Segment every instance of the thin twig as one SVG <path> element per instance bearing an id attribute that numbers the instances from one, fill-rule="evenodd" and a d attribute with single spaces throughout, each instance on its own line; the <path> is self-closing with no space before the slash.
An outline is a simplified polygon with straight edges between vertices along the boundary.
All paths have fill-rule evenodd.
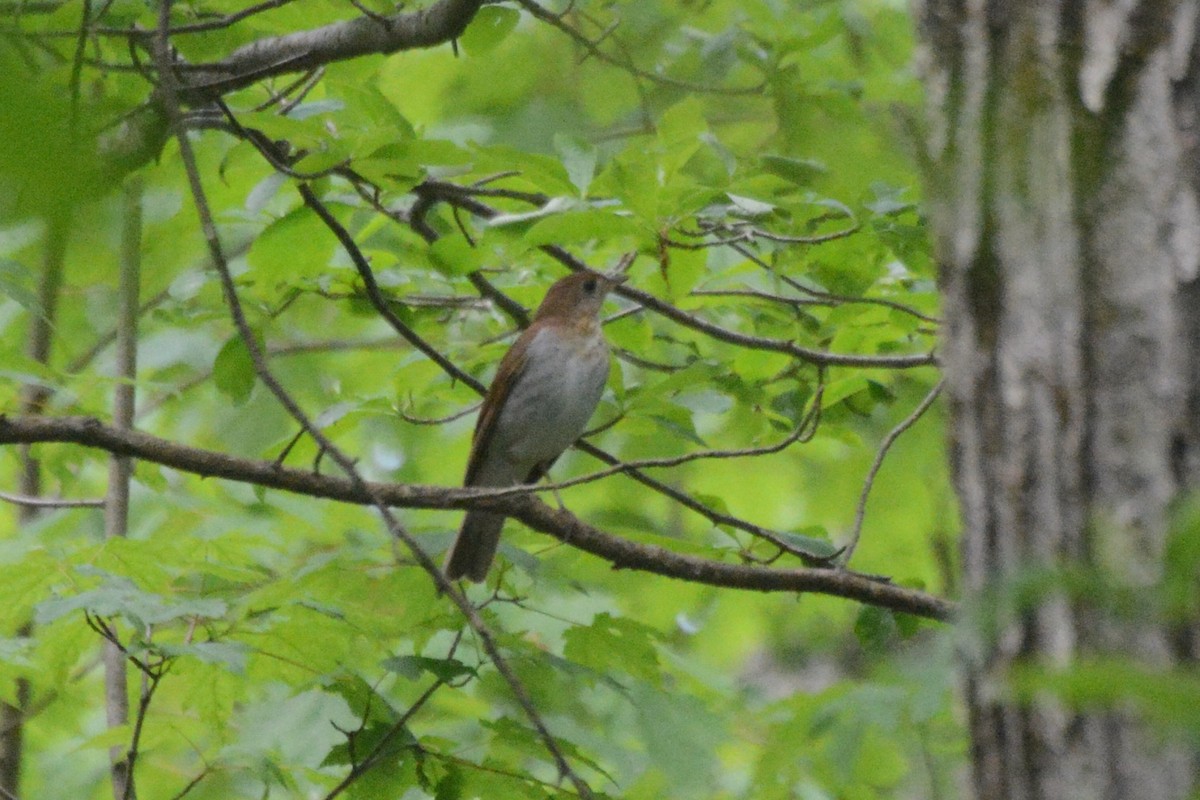
<path id="1" fill-rule="evenodd" d="M 724 235 L 724 237 L 701 242 L 681 242 L 677 240 L 668 239 L 666 244 L 675 248 L 689 250 L 705 249 L 718 246 L 729 246 L 742 243 L 752 243 L 759 238 L 777 243 L 814 245 L 826 243 L 851 236 L 861 230 L 861 224 L 856 221 L 850 227 L 828 233 L 804 236 L 775 233 L 746 224 L 729 224 L 713 225 L 696 232 L 683 231 L 684 235 L 702 236 Z"/>
<path id="2" fill-rule="evenodd" d="M 162 659 L 149 671 L 143 671 L 142 689 L 135 718 L 130 747 L 126 756 L 126 760 L 131 778 L 125 785 L 125 789 L 121 800 L 132 800 L 136 796 L 132 794 L 134 786 L 132 779 L 135 764 L 140 751 L 140 742 L 151 701 L 169 665 L 169 661 Z"/>
<path id="3" fill-rule="evenodd" d="M 477 411 L 483 404 L 480 402 L 446 416 L 435 418 L 429 418 L 417 417 L 409 414 L 402 410 L 397 410 L 398 415 L 408 423 L 420 426 L 436 426 L 450 423 Z"/>
<path id="4" fill-rule="evenodd" d="M 865 479 L 856 507 L 855 517 L 849 541 L 845 547 L 839 562 L 843 568 L 848 564 L 858 545 L 865 516 L 866 504 L 877 474 L 888 451 L 897 439 L 901 435 L 920 419 L 938 397 L 944 386 L 944 380 L 940 380 L 910 414 L 890 431 L 883 439 Z"/>
<path id="5" fill-rule="evenodd" d="M 249 17 L 287 5 L 296 0 L 267 0 L 234 13 L 203 22 L 184 24 L 172 27 L 167 31 L 170 36 L 208 32 L 228 28 Z M 125 37 L 141 39 L 148 39 L 156 35 L 156 29 L 132 28 L 120 28 L 108 26 L 95 26 L 89 31 L 93 34 L 110 37 Z M 70 35 L 66 31 L 56 31 L 39 34 L 47 36 Z"/>
<path id="6" fill-rule="evenodd" d="M 432 750 L 427 747 L 421 746 L 418 751 L 424 756 L 481 773 L 515 779 L 525 784 L 533 784 L 548 790 L 547 797 L 553 798 L 562 795 L 568 795 L 572 797 L 579 797 L 578 793 L 566 790 L 558 783 L 545 780 L 511 770 L 507 770 L 490 763 L 481 764 L 455 755 Z"/>
<path id="7" fill-rule="evenodd" d="M 91 347 L 86 351 L 77 356 L 69 362 L 65 369 L 68 374 L 78 373 L 88 366 L 101 352 L 117 339 L 117 328 L 115 327 L 98 337 Z M 165 289 L 141 305 L 138 310 L 139 315 L 147 313 L 171 298 L 169 290 Z"/>
<path id="8" fill-rule="evenodd" d="M 116 429 L 129 430 L 133 425 L 137 368 L 137 339 L 139 311 L 140 261 L 142 215 L 142 181 L 135 175 L 125 186 L 118 295 L 116 358 L 117 382 L 114 387 L 113 424 Z M 107 497 L 105 504 L 105 539 L 124 538 L 128 530 L 129 497 L 132 462 L 128 457 L 114 454 L 110 456 Z M 110 729 L 126 725 L 130 715 L 125 654 L 110 642 L 105 642 L 103 650 L 106 720 Z M 132 744 L 125 750 L 117 744 L 110 747 L 110 770 L 114 799 L 121 800 L 136 797 L 135 776 L 132 768 L 137 746 Z"/>
<path id="9" fill-rule="evenodd" d="M 81 10 L 81 18 L 78 29 L 69 82 L 70 110 L 70 126 L 72 131 L 76 130 L 79 120 L 79 111 L 81 72 L 84 59 L 84 51 L 87 40 L 88 25 L 90 21 L 91 9 L 91 0 L 83 0 Z"/>
<path id="10" fill-rule="evenodd" d="M 612 55 L 599 48 L 598 44 L 576 29 L 564 22 L 559 15 L 555 14 L 532 0 L 517 0 L 518 4 L 536 18 L 563 32 L 591 55 L 599 60 L 617 67 L 638 78 L 663 86 L 695 92 L 738 96 L 758 94 L 763 90 L 762 84 L 745 87 L 724 87 L 699 84 L 672 78 L 637 67 L 628 58 L 622 59 Z"/>
<path id="11" fill-rule="evenodd" d="M 639 470 L 624 470 L 629 477 L 701 515 L 717 526 L 725 525 L 771 542 L 800 557 L 808 564 L 827 564 L 827 558 L 799 550 L 789 543 L 784 542 L 775 532 L 726 513 L 717 511 L 681 490 L 652 477 Z M 423 222 L 425 211 L 434 198 L 418 194 L 418 202 L 411 213 L 410 224 L 428 241 L 435 241 L 439 235 Z M 348 232 L 327 212 L 336 225 L 335 232 L 345 248 L 360 271 L 370 272 L 369 266 Z M 450 376 L 465 383 L 481 395 L 485 393 L 487 387 L 446 358 L 435 360 Z M 574 446 L 611 466 L 622 464 L 621 460 L 589 442 L 580 440 Z M 369 292 L 368 296 L 379 313 L 387 319 L 392 315 L 380 293 L 372 296 Z M 405 338 L 414 337 L 423 343 L 422 352 L 437 351 L 407 326 L 403 326 Z M 585 269 L 586 265 L 562 251 L 572 269 Z M 436 184 L 453 190 L 463 188 L 450 184 Z M 495 212 L 484 206 L 488 213 L 482 216 L 492 216 Z M 419 205 L 427 208 L 418 212 Z"/>
<path id="12" fill-rule="evenodd" d="M 555 491 L 594 482 L 613 475 L 642 469 L 676 467 L 696 460 L 719 460 L 769 455 L 779 453 L 796 443 L 810 441 L 818 429 L 821 410 L 821 396 L 825 388 L 821 384 L 815 393 L 812 406 L 792 431 L 783 439 L 773 444 L 748 448 L 699 450 L 673 457 L 654 458 L 622 462 L 609 468 L 558 482 L 524 485 L 511 487 L 479 489 L 473 496 L 484 497 L 499 497 L 536 492 Z M 589 435 L 604 429 L 607 425 L 589 433 Z M 781 542 L 771 541 L 779 546 L 784 546 Z"/>
<path id="13" fill-rule="evenodd" d="M 63 499 L 35 496 L 28 496 L 0 491 L 0 501 L 8 502 L 15 505 L 34 508 L 55 509 L 78 508 L 102 508 L 105 504 L 104 499 Z"/>
<path id="14" fill-rule="evenodd" d="M 322 67 L 318 67 L 304 73 L 277 92 L 268 88 L 270 98 L 252 109 L 256 112 L 266 111 L 271 108 L 284 102 L 295 92 L 300 89 L 297 99 L 303 98 L 320 79 L 323 75 L 324 71 Z M 295 105 L 289 104 L 281 107 L 280 114 L 285 116 Z"/>
<path id="15" fill-rule="evenodd" d="M 206 767 L 194 777 L 178 792 L 169 799 L 171 800 L 181 800 L 195 788 L 211 771 L 210 767 Z"/>

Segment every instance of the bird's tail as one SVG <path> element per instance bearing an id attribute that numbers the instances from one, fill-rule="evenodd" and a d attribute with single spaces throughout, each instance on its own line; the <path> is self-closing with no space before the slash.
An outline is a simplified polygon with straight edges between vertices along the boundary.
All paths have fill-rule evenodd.
<path id="1" fill-rule="evenodd" d="M 447 579 L 454 580 L 465 577 L 475 582 L 482 582 L 486 577 L 496 553 L 505 517 L 495 513 L 480 511 L 469 511 L 466 516 L 459 532 L 446 558 L 444 570 Z"/>

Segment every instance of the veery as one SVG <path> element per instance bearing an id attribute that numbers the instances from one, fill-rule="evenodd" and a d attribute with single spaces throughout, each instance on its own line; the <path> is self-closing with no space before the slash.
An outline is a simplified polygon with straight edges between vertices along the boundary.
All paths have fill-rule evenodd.
<path id="1" fill-rule="evenodd" d="M 599 311 L 609 289 L 626 278 L 587 271 L 574 273 L 554 283 L 539 306 L 532 322 L 506 353 L 484 398 L 475 430 L 464 483 L 468 487 L 507 487 L 539 480 L 563 451 L 579 437 L 598 404 L 610 371 L 608 347 L 600 328 Z M 505 517 L 491 511 L 469 510 L 445 561 L 446 578 L 484 581 L 497 549 Z"/>

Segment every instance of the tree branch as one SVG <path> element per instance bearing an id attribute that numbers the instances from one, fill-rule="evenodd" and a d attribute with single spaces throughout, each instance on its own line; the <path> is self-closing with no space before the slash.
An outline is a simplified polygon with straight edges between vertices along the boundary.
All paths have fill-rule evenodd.
<path id="1" fill-rule="evenodd" d="M 426 9 L 387 16 L 379 19 L 362 16 L 309 30 L 256 40 L 236 50 L 224 59 L 187 74 L 180 89 L 181 99 L 188 102 L 216 96 L 245 87 L 265 78 L 287 73 L 307 71 L 326 64 L 371 54 L 388 54 L 403 50 L 430 47 L 455 39 L 461 35 L 482 5 L 484 0 L 440 0 Z"/>
<path id="2" fill-rule="evenodd" d="M 897 439 L 917 422 L 932 405 L 940 394 L 944 386 L 944 380 L 939 380 L 912 412 L 889 432 L 882 441 L 866 477 L 858 500 L 850 539 L 841 557 L 841 564 L 848 565 L 859 543 L 866 510 L 867 501 L 876 477 L 889 450 Z"/>
<path id="3" fill-rule="evenodd" d="M 838 569 L 808 568 L 784 570 L 724 563 L 676 553 L 660 547 L 639 544 L 605 532 L 579 520 L 568 511 L 554 509 L 529 495 L 487 497 L 487 491 L 446 487 L 365 482 L 360 486 L 350 479 L 284 468 L 271 462 L 246 459 L 178 444 L 140 431 L 121 431 L 88 417 L 0 416 L 0 444 L 71 443 L 137 458 L 201 476 L 218 477 L 309 496 L 368 506 L 376 499 L 392 507 L 435 509 L 486 508 L 517 519 L 527 526 L 611 562 L 615 568 L 640 570 L 678 579 L 715 586 L 763 591 L 818 592 L 936 620 L 949 620 L 956 608 L 945 599 Z"/>
<path id="4" fill-rule="evenodd" d="M 135 175 L 129 180 L 124 192 L 124 209 L 119 284 L 116 361 L 118 383 L 114 386 L 113 421 L 116 428 L 126 430 L 133 427 L 137 370 L 137 344 L 139 309 L 141 232 L 142 221 L 142 180 Z M 124 538 L 128 532 L 129 494 L 133 464 L 129 458 L 114 454 L 110 456 L 108 489 L 105 506 L 105 539 Z M 124 726 L 129 720 L 129 702 L 125 654 L 113 641 L 105 641 L 103 652 L 106 717 L 109 728 Z M 128 800 L 137 796 L 132 768 L 135 760 L 136 743 L 127 749 L 115 744 L 110 749 L 110 770 L 114 800 Z"/>

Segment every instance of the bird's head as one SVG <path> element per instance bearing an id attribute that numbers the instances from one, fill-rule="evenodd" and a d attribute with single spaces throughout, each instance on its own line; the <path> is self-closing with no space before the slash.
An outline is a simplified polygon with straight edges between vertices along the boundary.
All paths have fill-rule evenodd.
<path id="1" fill-rule="evenodd" d="M 552 285 L 536 312 L 535 321 L 551 318 L 577 323 L 591 322 L 597 318 L 606 295 L 612 288 L 625 280 L 627 276 L 620 274 L 605 274 L 588 270 L 584 270 L 564 277 Z"/>

